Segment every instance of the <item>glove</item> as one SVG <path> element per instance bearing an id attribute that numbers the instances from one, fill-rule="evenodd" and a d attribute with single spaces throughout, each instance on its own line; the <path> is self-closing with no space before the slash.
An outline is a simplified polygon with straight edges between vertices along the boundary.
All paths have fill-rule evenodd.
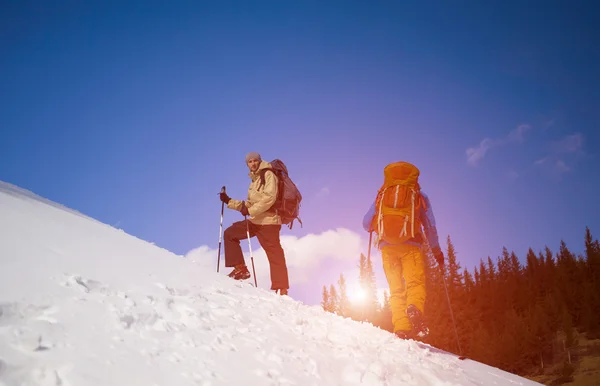
<path id="1" fill-rule="evenodd" d="M 444 266 L 444 256 L 442 252 L 439 248 L 436 248 L 432 250 L 434 257 L 436 260 L 439 266 L 442 267 Z"/>
<path id="2" fill-rule="evenodd" d="M 249 212 L 247 207 L 246 206 L 244 201 L 242 201 L 242 205 L 240 210 L 241 214 L 245 216 L 249 216 Z"/>
<path id="3" fill-rule="evenodd" d="M 231 199 L 225 192 L 222 192 L 218 195 L 220 195 L 220 199 L 223 203 L 228 204 Z"/>

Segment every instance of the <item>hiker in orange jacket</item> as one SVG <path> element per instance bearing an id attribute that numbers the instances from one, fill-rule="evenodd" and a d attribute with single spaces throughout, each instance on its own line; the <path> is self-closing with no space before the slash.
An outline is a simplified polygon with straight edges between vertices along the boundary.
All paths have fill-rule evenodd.
<path id="1" fill-rule="evenodd" d="M 243 201 L 232 199 L 224 192 L 220 193 L 220 200 L 226 204 L 229 209 L 240 211 L 247 219 L 235 222 L 225 230 L 223 239 L 224 245 L 225 267 L 235 267 L 228 276 L 236 280 L 244 280 L 250 278 L 250 273 L 245 263 L 240 242 L 248 236 L 246 232 L 252 237 L 256 236 L 260 244 L 265 251 L 270 265 L 271 289 L 282 295 L 287 295 L 289 287 L 288 271 L 284 252 L 280 242 L 281 219 L 279 214 L 271 209 L 276 200 L 278 191 L 278 178 L 272 170 L 263 170 L 271 167 L 270 163 L 262 159 L 259 153 L 251 152 L 246 155 L 246 163 L 249 169 L 250 183 L 247 200 Z M 260 174 L 264 172 L 264 185 Z"/>
<path id="2" fill-rule="evenodd" d="M 375 232 L 378 239 L 377 244 L 382 254 L 383 266 L 390 291 L 390 303 L 395 334 L 401 338 L 425 338 L 429 333 L 424 316 L 424 306 L 426 297 L 424 244 L 427 239 L 438 265 L 443 266 L 444 256 L 440 248 L 434 216 L 429 198 L 420 189 L 418 182 L 420 171 L 412 164 L 405 162 L 395 162 L 384 167 L 384 181 L 375 200 L 363 219 L 363 228 L 369 232 Z"/>

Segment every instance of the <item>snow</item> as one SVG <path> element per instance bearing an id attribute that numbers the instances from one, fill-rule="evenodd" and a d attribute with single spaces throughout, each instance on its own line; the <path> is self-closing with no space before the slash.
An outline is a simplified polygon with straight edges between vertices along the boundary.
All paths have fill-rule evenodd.
<path id="1" fill-rule="evenodd" d="M 535 385 L 531 381 L 474 361 L 461 361 L 451 354 L 438 352 L 429 346 L 413 341 L 401 341 L 386 331 L 325 312 L 318 306 L 311 306 L 261 288 L 227 278 L 225 269 L 216 272 L 216 250 L 206 247 L 202 258 L 192 259 L 177 255 L 10 184 L 0 181 L 0 385 L 59 385 L 63 386 L 98 385 L 477 385 Z"/>

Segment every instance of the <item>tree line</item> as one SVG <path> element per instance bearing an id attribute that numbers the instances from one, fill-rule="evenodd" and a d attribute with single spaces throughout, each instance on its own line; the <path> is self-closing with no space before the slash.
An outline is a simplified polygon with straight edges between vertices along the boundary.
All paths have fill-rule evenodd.
<path id="1" fill-rule="evenodd" d="M 575 255 L 561 239 L 559 250 L 554 252 L 547 247 L 537 253 L 530 248 L 523 260 L 505 247 L 499 257 L 482 259 L 472 272 L 458 264 L 456 251 L 449 235 L 447 241 L 446 263 L 443 268 L 437 266 L 430 249 L 426 248 L 427 297 L 425 307 L 425 316 L 431 333 L 425 342 L 442 349 L 465 355 L 475 360 L 520 375 L 526 375 L 544 368 L 551 364 L 564 363 L 567 368 L 571 361 L 570 352 L 577 344 L 574 334 L 574 329 L 591 339 L 600 338 L 600 245 L 586 226 L 584 238 L 584 253 Z M 323 287 L 322 306 L 324 310 L 360 321 L 369 322 L 382 329 L 393 331 L 388 291 L 384 293 L 383 303 L 378 301 L 371 259 L 361 254 L 359 262 L 359 283 L 365 293 L 365 299 L 358 305 L 348 300 L 345 278 L 341 274 L 336 286 Z"/>

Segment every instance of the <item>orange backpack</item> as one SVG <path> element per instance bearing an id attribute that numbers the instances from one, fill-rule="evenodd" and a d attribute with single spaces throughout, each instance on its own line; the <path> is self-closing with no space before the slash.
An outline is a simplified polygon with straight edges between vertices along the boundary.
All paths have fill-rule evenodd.
<path id="1" fill-rule="evenodd" d="M 371 227 L 377 234 L 380 242 L 385 241 L 392 244 L 400 244 L 413 238 L 422 232 L 419 214 L 420 209 L 426 205 L 421 195 L 418 180 L 421 171 L 415 166 L 406 162 L 397 162 L 387 165 L 384 169 L 384 182 L 379 190 L 375 203 L 375 215 L 372 222 Z"/>

